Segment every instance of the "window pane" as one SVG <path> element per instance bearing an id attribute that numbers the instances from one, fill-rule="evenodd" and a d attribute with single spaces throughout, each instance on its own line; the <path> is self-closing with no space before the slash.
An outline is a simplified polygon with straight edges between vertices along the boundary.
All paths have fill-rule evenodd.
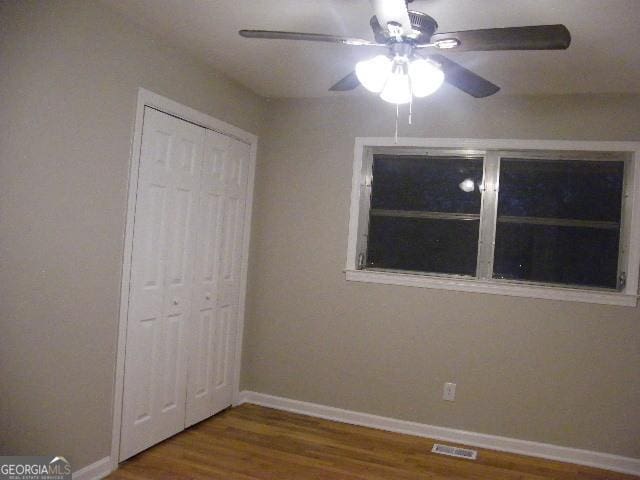
<path id="1" fill-rule="evenodd" d="M 397 156 L 383 155 L 373 155 L 373 175 L 371 209 L 467 213 L 480 213 L 481 193 L 479 189 L 483 174 L 483 158 L 470 159 L 455 157 Z"/>
<path id="2" fill-rule="evenodd" d="M 481 194 L 479 187 L 482 181 L 483 169 L 483 158 L 373 155 L 373 174 L 367 257 L 366 267 L 399 270 L 466 275 L 475 275 L 477 259 Z"/>
<path id="3" fill-rule="evenodd" d="M 371 216 L 367 261 L 367 267 L 414 271 L 466 275 L 475 275 L 476 269 L 479 220 L 449 220 L 376 216 Z"/>
<path id="4" fill-rule="evenodd" d="M 500 170 L 499 215 L 560 218 L 619 222 L 621 211 L 621 199 L 624 162 L 536 160 L 503 158 L 500 162 Z"/>
<path id="5" fill-rule="evenodd" d="M 550 283 L 610 288 L 616 288 L 619 245 L 621 206 L 624 162 L 526 160 L 518 159 L 500 159 L 500 183 L 494 259 L 494 277 Z"/>
<path id="6" fill-rule="evenodd" d="M 494 277 L 499 278 L 611 288 L 616 288 L 617 276 L 618 245 L 619 237 L 617 230 L 506 223 L 498 223 L 494 267 Z"/>

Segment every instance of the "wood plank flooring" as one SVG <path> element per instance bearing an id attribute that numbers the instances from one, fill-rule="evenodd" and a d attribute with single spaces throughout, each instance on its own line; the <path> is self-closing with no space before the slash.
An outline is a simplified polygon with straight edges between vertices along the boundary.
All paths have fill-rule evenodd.
<path id="1" fill-rule="evenodd" d="M 113 480 L 168 479 L 281 480 L 297 479 L 374 480 L 402 480 L 417 479 L 440 480 L 543 480 L 547 479 L 562 480 L 628 480 L 640 478 L 587 467 L 482 449 L 478 449 L 478 459 L 474 461 L 442 456 L 430 453 L 434 440 L 344 424 L 247 404 L 229 410 L 202 422 L 121 464 L 119 469 L 107 478 Z"/>

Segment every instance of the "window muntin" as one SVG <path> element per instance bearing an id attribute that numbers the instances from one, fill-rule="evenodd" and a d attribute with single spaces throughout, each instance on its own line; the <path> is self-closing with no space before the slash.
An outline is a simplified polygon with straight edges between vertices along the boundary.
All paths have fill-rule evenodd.
<path id="1" fill-rule="evenodd" d="M 486 151 L 471 158 L 441 155 L 430 148 L 429 154 L 389 154 L 389 148 L 382 153 L 369 155 L 371 190 L 368 230 L 363 246 L 366 260 L 359 268 L 471 276 L 481 280 L 501 280 L 583 288 L 593 287 L 611 289 L 622 287 L 618 265 L 625 264 L 620 257 L 621 203 L 625 162 L 623 153 L 581 152 L 515 152 Z M 456 172 L 461 163 L 468 168 L 459 174 L 468 173 L 474 184 L 473 195 L 464 196 Z M 420 185 L 428 184 L 437 195 L 420 193 Z M 531 245 L 536 239 L 544 248 L 533 249 Z M 482 158 L 488 176 L 482 180 Z M 474 261 L 483 266 L 476 271 Z M 540 268 L 541 262 L 546 262 L 547 268 Z M 480 168 L 473 168 L 475 159 Z M 580 248 L 575 243 L 581 239 Z"/>

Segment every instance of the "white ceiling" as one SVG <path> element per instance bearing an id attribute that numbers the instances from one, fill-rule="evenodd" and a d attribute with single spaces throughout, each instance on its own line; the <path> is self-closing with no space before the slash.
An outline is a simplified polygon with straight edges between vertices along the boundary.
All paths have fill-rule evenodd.
<path id="1" fill-rule="evenodd" d="M 106 4 L 173 44 L 187 50 L 259 94 L 268 97 L 315 97 L 340 94 L 328 92 L 330 86 L 352 70 L 356 61 L 373 56 L 375 51 L 368 48 L 310 42 L 246 39 L 237 34 L 238 29 L 267 29 L 345 35 L 373 39 L 369 24 L 372 12 L 369 0 L 103 0 Z M 572 45 L 565 51 L 521 52 L 470 52 L 448 53 L 449 57 L 502 87 L 501 94 L 640 93 L 640 0 L 416 0 L 410 8 L 428 13 L 439 22 L 439 32 L 484 28 L 563 23 L 572 33 Z"/>

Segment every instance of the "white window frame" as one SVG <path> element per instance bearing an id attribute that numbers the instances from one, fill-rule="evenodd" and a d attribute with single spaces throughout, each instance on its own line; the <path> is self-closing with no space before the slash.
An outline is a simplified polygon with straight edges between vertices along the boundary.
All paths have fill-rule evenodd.
<path id="1" fill-rule="evenodd" d="M 349 229 L 345 274 L 348 281 L 353 281 L 514 296 L 637 307 L 640 258 L 640 142 L 615 142 L 547 140 L 475 139 L 445 138 L 403 138 L 371 137 L 357 137 L 355 141 Z M 622 220 L 623 224 L 621 246 L 626 255 L 621 270 L 626 271 L 626 282 L 623 290 L 615 291 L 603 289 L 581 288 L 510 281 L 499 279 L 478 279 L 436 274 L 369 270 L 358 268 L 358 256 L 365 249 L 371 188 L 371 173 L 367 161 L 373 149 L 379 150 L 384 147 L 411 149 L 421 149 L 421 154 L 427 154 L 428 149 L 444 149 L 469 154 L 487 151 L 561 151 L 616 152 L 625 153 L 629 159 L 625 173 Z M 485 184 L 484 189 L 497 193 L 495 186 Z M 485 168 L 494 163 L 485 163 Z"/>

